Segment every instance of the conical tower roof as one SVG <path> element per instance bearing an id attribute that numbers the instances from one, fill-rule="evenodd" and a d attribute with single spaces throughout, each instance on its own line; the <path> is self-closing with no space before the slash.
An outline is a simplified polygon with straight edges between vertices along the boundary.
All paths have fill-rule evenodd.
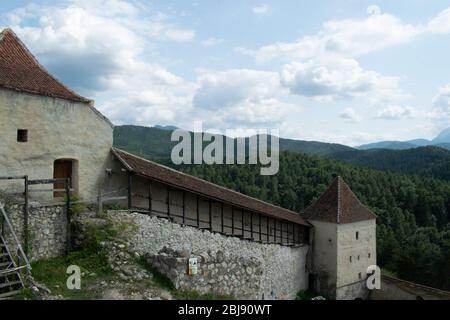
<path id="1" fill-rule="evenodd" d="M 376 215 L 370 211 L 367 207 L 363 205 L 342 178 L 343 177 L 337 176 L 331 183 L 327 190 L 312 205 L 305 209 L 303 217 L 310 220 L 315 220 L 329 222 L 339 224 L 353 223 L 353 222 L 376 219 Z"/>

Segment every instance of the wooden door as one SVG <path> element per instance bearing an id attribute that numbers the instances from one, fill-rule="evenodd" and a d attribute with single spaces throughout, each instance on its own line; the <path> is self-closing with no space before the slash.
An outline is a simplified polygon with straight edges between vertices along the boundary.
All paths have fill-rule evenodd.
<path id="1" fill-rule="evenodd" d="M 54 163 L 54 179 L 67 178 L 71 178 L 72 181 L 72 161 L 70 160 L 56 160 Z M 54 185 L 54 189 L 64 189 L 65 187 L 65 183 L 63 182 L 55 182 Z M 54 191 L 54 197 L 64 197 L 65 193 L 63 192 L 58 192 Z"/>

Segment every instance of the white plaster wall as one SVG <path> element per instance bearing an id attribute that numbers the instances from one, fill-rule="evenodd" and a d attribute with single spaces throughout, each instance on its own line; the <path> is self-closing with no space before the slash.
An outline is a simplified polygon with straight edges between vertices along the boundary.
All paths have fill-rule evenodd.
<path id="1" fill-rule="evenodd" d="M 58 159 L 76 159 L 78 163 L 78 191 L 81 198 L 88 199 L 97 195 L 97 188 L 103 184 L 110 150 L 113 140 L 113 128 L 105 119 L 86 104 L 73 102 L 36 95 L 20 93 L 12 90 L 0 89 L 0 176 L 27 175 L 32 179 L 46 179 L 53 178 L 53 162 Z M 28 142 L 24 143 L 17 142 L 17 129 L 28 129 Z M 54 196 L 50 193 L 33 193 L 34 198 L 42 198 L 49 199 Z M 3 180 L 0 184 L 0 190 L 7 185 Z M 22 185 L 13 184 L 20 190 L 24 189 Z M 42 188 L 48 189 L 49 185 Z"/>
<path id="2" fill-rule="evenodd" d="M 314 273 L 318 275 L 318 289 L 320 293 L 326 295 L 331 298 L 335 298 L 335 293 L 337 274 L 337 225 L 333 223 L 323 222 L 324 221 L 308 220 L 314 226 L 313 237 L 313 265 Z"/>
<path id="3" fill-rule="evenodd" d="M 376 220 L 374 219 L 347 224 L 341 224 L 337 226 L 338 242 L 337 286 L 338 288 L 361 281 L 364 282 L 367 276 L 367 267 L 371 265 L 376 265 Z M 356 232 L 359 233 L 358 241 L 356 238 Z M 361 273 L 361 279 L 359 276 Z"/>

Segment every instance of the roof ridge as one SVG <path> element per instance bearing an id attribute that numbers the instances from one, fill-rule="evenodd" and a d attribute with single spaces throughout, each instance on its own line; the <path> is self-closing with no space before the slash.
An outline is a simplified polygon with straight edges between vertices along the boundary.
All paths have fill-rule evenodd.
<path id="1" fill-rule="evenodd" d="M 68 87 L 57 78 L 53 75 L 43 66 L 40 63 L 30 50 L 27 47 L 23 42 L 11 28 L 5 28 L 1 33 L 0 41 L 4 39 L 7 34 L 11 35 L 24 50 L 26 54 L 30 57 L 40 70 L 45 73 L 70 93 L 76 97 L 82 102 L 87 103 L 93 103 L 93 100 L 84 97 L 78 94 L 74 91 Z M 60 97 L 56 97 L 63 99 L 69 100 L 71 99 Z M 34 93 L 36 92 L 31 92 Z"/>

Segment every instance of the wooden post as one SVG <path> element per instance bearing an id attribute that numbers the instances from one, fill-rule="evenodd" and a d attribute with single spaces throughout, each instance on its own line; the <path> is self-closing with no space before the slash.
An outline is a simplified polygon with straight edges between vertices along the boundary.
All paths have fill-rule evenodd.
<path id="1" fill-rule="evenodd" d="M 273 242 L 276 243 L 277 243 L 277 219 L 273 219 Z"/>
<path id="2" fill-rule="evenodd" d="M 263 242 L 262 241 L 262 229 L 261 218 L 261 214 L 257 215 L 259 216 L 259 241 Z"/>
<path id="3" fill-rule="evenodd" d="M 199 198 L 197 194 L 196 202 L 196 206 L 197 222 L 197 226 L 199 229 L 200 225 L 200 221 L 199 206 Z"/>
<path id="4" fill-rule="evenodd" d="M 167 215 L 170 220 L 170 189 L 171 188 L 167 187 L 167 195 L 166 199 L 167 203 Z"/>
<path id="5" fill-rule="evenodd" d="M 151 214 L 153 210 L 152 207 L 152 185 L 150 180 L 149 182 L 149 204 L 148 202 L 149 209 L 149 213 Z"/>
<path id="6" fill-rule="evenodd" d="M 224 233 L 224 209 L 223 202 L 221 202 L 221 232 Z"/>
<path id="7" fill-rule="evenodd" d="M 211 232 L 212 230 L 212 226 L 213 228 L 212 221 L 212 204 L 210 198 L 209 200 L 209 204 L 208 202 L 209 210 L 209 228 Z"/>
<path id="8" fill-rule="evenodd" d="M 24 176 L 24 250 L 26 255 L 30 254 L 29 253 L 29 221 L 28 223 L 29 217 L 29 204 L 28 198 L 29 196 L 28 175 Z"/>
<path id="9" fill-rule="evenodd" d="M 185 223 L 185 219 L 186 221 L 185 216 L 185 192 L 183 189 L 182 194 L 182 222 L 184 226 Z"/>
<path id="10" fill-rule="evenodd" d="M 232 206 L 231 210 L 232 208 L 232 235 L 234 235 L 234 209 Z"/>
<path id="11" fill-rule="evenodd" d="M 131 172 L 128 171 L 128 209 L 131 210 L 132 206 L 132 176 Z"/>
<path id="12" fill-rule="evenodd" d="M 251 238 L 253 241 L 253 212 L 250 212 L 250 226 Z"/>
<path id="13" fill-rule="evenodd" d="M 242 234 L 242 238 L 244 238 L 245 234 L 244 229 L 245 231 L 244 224 L 244 210 L 241 210 L 241 220 Z"/>
<path id="14" fill-rule="evenodd" d="M 71 208 L 70 189 L 71 185 L 70 178 L 67 178 L 65 183 L 66 199 L 66 214 L 67 224 L 66 234 L 67 250 L 68 254 L 71 250 Z"/>
<path id="15" fill-rule="evenodd" d="M 270 243 L 270 233 L 269 222 L 269 218 L 268 216 L 266 220 L 267 227 L 266 225 L 267 233 L 267 243 Z"/>

